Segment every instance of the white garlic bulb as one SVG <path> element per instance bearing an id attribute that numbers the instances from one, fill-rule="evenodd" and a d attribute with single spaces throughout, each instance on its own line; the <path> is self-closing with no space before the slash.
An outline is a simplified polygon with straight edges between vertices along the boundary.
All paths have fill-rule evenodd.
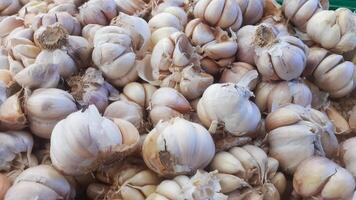
<path id="1" fill-rule="evenodd" d="M 35 30 L 39 29 L 42 26 L 48 26 L 57 23 L 61 24 L 70 35 L 80 35 L 81 31 L 81 25 L 79 21 L 74 17 L 68 13 L 66 12 L 55 12 L 53 13 L 45 13 L 36 16 L 32 22 L 32 28 Z"/>
<path id="2" fill-rule="evenodd" d="M 111 19 L 117 16 L 117 10 L 115 0 L 90 0 L 86 2 L 86 3 L 79 7 L 79 13 L 78 17 L 79 19 L 83 25 L 92 24 L 107 25 L 110 23 Z"/>
<path id="3" fill-rule="evenodd" d="M 238 3 L 242 13 L 243 19 L 243 25 L 248 25 L 257 23 L 262 17 L 264 13 L 265 1 L 263 0 L 237 0 Z"/>
<path id="4" fill-rule="evenodd" d="M 52 132 L 50 152 L 51 160 L 54 166 L 59 170 L 66 174 L 73 175 L 82 175 L 96 169 L 98 166 L 118 160 L 127 154 L 135 150 L 139 140 L 139 134 L 136 128 L 129 122 L 124 120 L 118 119 L 109 120 L 108 118 L 102 117 L 94 105 L 91 105 L 87 108 L 73 113 L 69 115 L 64 119 L 57 123 Z"/>
<path id="5" fill-rule="evenodd" d="M 241 62 L 234 62 L 223 70 L 219 80 L 219 83 L 237 83 L 250 71 L 255 70 L 255 67 L 247 63 Z M 256 81 L 252 81 L 250 85 L 247 87 L 251 90 L 252 90 L 256 87 L 257 81 L 256 79 Z"/>
<path id="6" fill-rule="evenodd" d="M 237 43 L 238 47 L 236 56 L 238 61 L 247 63 L 251 65 L 255 65 L 254 57 L 255 55 L 255 50 L 254 46 L 255 34 L 258 26 L 246 25 L 237 31 L 236 38 L 237 36 Z"/>
<path id="7" fill-rule="evenodd" d="M 26 25 L 30 25 L 31 23 L 38 14 L 43 13 L 47 13 L 48 11 L 48 6 L 49 2 L 45 1 L 35 0 L 30 0 L 32 1 L 27 1 L 23 7 L 18 11 L 19 16 L 24 19 L 24 21 Z M 24 0 L 19 0 L 22 1 Z"/>
<path id="8" fill-rule="evenodd" d="M 168 121 L 159 122 L 151 132 L 146 136 L 142 149 L 144 161 L 149 168 L 162 176 L 174 176 L 184 174 L 194 174 L 197 169 L 206 167 L 212 159 L 215 153 L 215 148 L 213 140 L 208 131 L 201 125 L 179 118 L 174 118 Z"/>
<path id="9" fill-rule="evenodd" d="M 29 126 L 33 134 L 34 134 L 40 137 L 49 139 L 52 131 L 54 127 L 59 121 L 63 119 L 68 115 L 78 110 L 74 98 L 70 94 L 65 91 L 59 89 L 53 88 L 47 89 L 43 88 L 36 90 L 29 96 L 25 102 L 25 108 L 29 123 Z"/>

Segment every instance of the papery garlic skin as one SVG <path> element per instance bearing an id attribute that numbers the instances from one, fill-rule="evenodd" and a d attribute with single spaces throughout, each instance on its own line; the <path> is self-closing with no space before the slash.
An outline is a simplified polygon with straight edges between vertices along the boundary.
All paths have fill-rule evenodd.
<path id="1" fill-rule="evenodd" d="M 292 80 L 294 81 L 271 82 L 267 82 L 263 81 L 258 84 L 255 92 L 256 98 L 255 96 L 255 101 L 261 112 L 270 112 L 279 107 L 290 103 L 297 104 L 306 107 L 311 106 L 312 100 L 312 93 L 308 86 L 301 81 Z"/>
<path id="2" fill-rule="evenodd" d="M 193 13 L 196 18 L 201 18 L 211 26 L 217 26 L 226 29 L 230 28 L 235 31 L 236 31 L 241 27 L 243 19 L 241 10 L 239 5 L 236 0 L 199 0 L 194 7 Z"/>
<path id="3" fill-rule="evenodd" d="M 309 21 L 307 25 L 307 33 L 315 42 L 319 43 L 322 47 L 338 53 L 342 53 L 353 50 L 356 46 L 356 15 L 350 10 L 346 8 L 340 8 L 334 11 L 328 10 L 319 12 L 314 15 Z"/>
<path id="4" fill-rule="evenodd" d="M 268 132 L 269 150 L 269 155 L 278 160 L 282 169 L 288 173 L 293 174 L 298 166 L 302 161 L 315 155 L 320 156 L 325 156 L 330 158 L 335 157 L 338 146 L 338 142 L 335 135 L 334 127 L 325 114 L 312 108 L 308 108 L 295 104 L 290 104 L 277 109 L 269 114 L 266 119 L 266 128 Z"/>
<path id="5" fill-rule="evenodd" d="M 79 19 L 83 25 L 92 24 L 107 25 L 109 24 L 111 19 L 118 15 L 117 14 L 117 13 L 115 0 L 90 0 L 86 2 L 86 3 L 79 7 L 79 13 L 78 17 Z"/>
<path id="6" fill-rule="evenodd" d="M 34 167 L 30 168 L 21 173 L 16 179 L 12 187 L 8 191 L 5 197 L 6 200 L 23 199 L 23 200 L 28 199 L 48 200 L 63 199 L 69 200 L 75 197 L 75 192 L 64 176 L 57 171 L 52 166 L 46 165 L 41 165 Z"/>
<path id="7" fill-rule="evenodd" d="M 81 31 L 81 27 L 80 23 L 77 19 L 66 12 L 57 12 L 55 13 L 49 13 L 37 15 L 32 22 L 32 27 L 35 31 L 36 30 L 42 26 L 46 26 L 58 23 L 62 25 L 70 35 L 80 35 Z"/>
<path id="8" fill-rule="evenodd" d="M 219 83 L 238 83 L 243 78 L 245 74 L 250 71 L 255 70 L 255 68 L 254 66 L 247 63 L 241 62 L 235 62 L 223 70 L 219 80 Z M 256 87 L 257 81 L 258 80 L 256 80 L 249 85 L 249 89 L 252 90 Z"/>
<path id="9" fill-rule="evenodd" d="M 160 120 L 166 121 L 172 118 L 178 117 L 180 116 L 181 117 L 191 111 L 191 107 L 187 99 L 180 93 L 174 89 L 166 87 L 162 87 L 162 88 L 157 89 L 152 95 L 150 103 L 149 114 L 150 119 L 155 126 Z"/>
<path id="10" fill-rule="evenodd" d="M 146 136 L 142 149 L 144 161 L 149 168 L 159 174 L 159 175 L 168 177 L 170 176 L 183 175 L 195 173 L 197 169 L 206 167 L 214 156 L 215 152 L 215 146 L 212 138 L 207 130 L 201 125 L 179 118 L 174 118 L 168 121 L 159 122 L 151 132 Z"/>
<path id="11" fill-rule="evenodd" d="M 263 0 L 237 0 L 238 3 L 242 13 L 243 19 L 243 25 L 248 25 L 257 23 L 262 17 L 265 5 L 265 1 Z"/>
<path id="12" fill-rule="evenodd" d="M 130 123 L 124 120 L 116 119 L 112 121 L 107 118 L 102 117 L 94 105 L 90 105 L 87 109 L 75 112 L 69 115 L 64 119 L 57 123 L 52 132 L 51 139 L 50 155 L 52 162 L 56 169 L 57 169 L 68 175 L 83 175 L 95 169 L 106 162 L 111 162 L 114 160 L 118 160 L 124 155 L 135 148 L 135 146 L 139 139 L 139 134 L 136 128 Z"/>
<path id="13" fill-rule="evenodd" d="M 58 89 L 54 88 L 44 89 L 38 89 L 33 92 L 25 102 L 25 108 L 27 116 L 28 116 L 29 126 L 33 134 L 43 138 L 49 139 L 52 131 L 54 127 L 59 121 L 63 119 L 70 114 L 78 110 L 74 98 L 70 94 L 65 91 Z"/>
<path id="14" fill-rule="evenodd" d="M 22 107 L 23 92 L 21 91 L 20 91 L 7 98 L 0 106 L 0 130 L 21 130 L 27 126 L 27 120 Z"/>
<path id="15" fill-rule="evenodd" d="M 4 199 L 5 195 L 7 191 L 11 186 L 10 180 L 4 175 L 2 174 L 0 174 L 0 199 Z"/>
<path id="16" fill-rule="evenodd" d="M 21 4 L 19 0 L 1 0 L 0 3 L 0 15 L 3 16 L 11 15 L 15 14 L 20 10 L 22 5 Z"/>
<path id="17" fill-rule="evenodd" d="M 305 198 L 335 199 L 352 199 L 353 194 L 355 189 L 355 182 L 352 176 L 348 171 L 332 161 L 326 158 L 322 157 L 312 157 L 302 162 L 298 167 L 294 175 L 293 180 L 293 187 L 295 192 Z"/>
<path id="18" fill-rule="evenodd" d="M 327 0 L 292 0 L 288 1 L 284 1 L 282 7 L 283 12 L 287 19 L 288 19 L 297 27 L 302 31 L 305 32 L 308 21 L 318 12 L 324 10 L 328 10 L 329 6 L 329 1 Z"/>
<path id="19" fill-rule="evenodd" d="M 347 121 L 342 115 L 335 107 L 331 105 L 327 105 L 323 110 L 327 115 L 330 120 L 334 125 L 336 130 L 336 134 L 341 135 L 345 135 L 351 133 L 352 131 Z"/>
<path id="20" fill-rule="evenodd" d="M 326 50 L 322 48 L 316 47 L 311 47 L 309 55 L 307 61 L 307 66 L 304 74 L 311 76 L 313 82 L 320 88 L 324 90 L 329 93 L 331 97 L 336 98 L 343 97 L 352 92 L 352 90 L 356 87 L 356 83 L 354 79 L 356 72 L 356 65 L 349 61 L 345 61 L 342 55 L 333 54 Z"/>

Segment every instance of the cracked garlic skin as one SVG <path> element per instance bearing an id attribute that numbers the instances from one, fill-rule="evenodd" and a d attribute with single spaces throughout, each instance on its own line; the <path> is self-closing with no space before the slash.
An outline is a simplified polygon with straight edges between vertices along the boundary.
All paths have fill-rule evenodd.
<path id="1" fill-rule="evenodd" d="M 295 192 L 299 195 L 304 198 L 319 199 L 352 199 L 355 189 L 356 184 L 354 179 L 348 171 L 332 161 L 324 157 L 311 157 L 300 164 L 297 169 L 294 175 L 293 180 L 293 187 Z"/>
<path id="2" fill-rule="evenodd" d="M 268 132 L 269 151 L 269 155 L 278 160 L 282 169 L 288 173 L 293 174 L 300 163 L 304 160 L 313 156 L 324 156 L 332 158 L 337 154 L 338 142 L 335 135 L 334 128 L 332 123 L 325 114 L 312 108 L 308 108 L 295 104 L 290 104 L 281 107 L 267 115 L 266 122 L 266 128 Z"/>
<path id="3" fill-rule="evenodd" d="M 113 19 L 116 15 L 117 17 L 117 10 L 115 0 L 89 0 L 81 6 L 79 8 L 79 12 L 78 19 L 81 21 L 82 25 L 92 24 L 107 25 L 110 23 L 111 19 Z"/>
<path id="4" fill-rule="evenodd" d="M 334 54 L 323 48 L 315 47 L 311 47 L 309 55 L 307 61 L 307 66 L 303 75 L 310 76 L 313 82 L 320 88 L 325 91 L 329 93 L 331 97 L 336 98 L 343 97 L 352 92 L 353 89 L 356 88 L 356 65 L 349 61 L 345 61 L 342 55 Z"/>
<path id="5" fill-rule="evenodd" d="M 324 10 L 328 10 L 329 6 L 329 1 L 327 0 L 290 0 L 288 1 L 284 1 L 282 7 L 283 12 L 287 19 L 289 20 L 297 27 L 302 31 L 305 32 L 308 21 L 318 12 Z"/>
<path id="6" fill-rule="evenodd" d="M 176 90 L 172 88 L 167 87 L 164 87 L 157 89 L 152 95 L 150 103 L 149 114 L 150 119 L 155 126 L 160 120 L 166 121 L 172 118 L 178 117 L 182 117 L 185 115 L 183 114 L 188 114 L 192 109 L 188 100 L 180 93 Z"/>
<path id="7" fill-rule="evenodd" d="M 88 108 L 75 112 L 69 115 L 64 119 L 57 123 L 52 132 L 51 139 L 50 154 L 52 162 L 55 168 L 68 175 L 83 175 L 95 170 L 98 166 L 108 164 L 116 160 L 118 160 L 135 150 L 136 146 L 139 141 L 139 134 L 137 130 L 130 122 L 119 119 L 115 119 L 111 120 L 107 118 L 102 117 L 94 105 L 90 105 Z"/>
<path id="8" fill-rule="evenodd" d="M 210 169 L 219 171 L 218 177 L 220 178 L 221 190 L 224 194 L 228 195 L 229 199 L 234 199 L 240 197 L 239 199 L 246 200 L 250 200 L 259 197 L 258 199 L 264 199 L 273 200 L 280 199 L 284 192 L 286 187 L 286 179 L 283 173 L 277 171 L 279 166 L 278 161 L 271 157 L 268 157 L 266 153 L 259 147 L 251 145 L 246 145 L 241 147 L 234 147 L 226 151 L 218 152 L 210 164 Z"/>
<path id="9" fill-rule="evenodd" d="M 147 136 L 144 141 L 142 150 L 143 154 L 143 158 L 147 166 L 161 176 L 168 177 L 179 175 L 186 175 L 195 173 L 196 170 L 206 167 L 212 159 L 215 153 L 215 146 L 212 138 L 208 131 L 204 127 L 199 124 L 191 122 L 181 118 L 174 118 L 168 121 L 159 122 L 151 132 Z"/>
<path id="10" fill-rule="evenodd" d="M 356 17 L 354 13 L 350 10 L 346 8 L 339 8 L 335 11 L 329 10 L 321 11 L 314 15 L 309 21 L 307 25 L 307 32 L 310 37 L 324 48 L 332 51 L 338 53 L 344 53 L 353 50 L 356 46 Z"/>
<path id="11" fill-rule="evenodd" d="M 69 183 L 64 176 L 51 166 L 49 165 L 40 165 L 35 167 L 32 167 L 24 171 L 17 177 L 15 181 L 6 194 L 4 200 L 23 200 L 28 199 L 49 200 L 62 199 L 67 200 L 75 198 L 75 191 Z"/>
<path id="12" fill-rule="evenodd" d="M 312 93 L 308 86 L 301 81 L 292 80 L 292 81 L 271 82 L 267 82 L 263 81 L 258 84 L 255 93 L 255 101 L 261 112 L 270 112 L 275 109 L 283 105 L 289 104 L 291 103 L 300 105 L 306 107 L 311 106 L 312 100 Z"/>
<path id="13" fill-rule="evenodd" d="M 30 128 L 33 134 L 42 138 L 50 139 L 51 133 L 54 127 L 58 122 L 77 110 L 77 107 L 74 98 L 67 92 L 59 89 L 53 88 L 45 89 L 47 88 L 42 88 L 34 91 L 28 98 L 25 102 L 25 108 L 26 114 L 28 118 Z"/>

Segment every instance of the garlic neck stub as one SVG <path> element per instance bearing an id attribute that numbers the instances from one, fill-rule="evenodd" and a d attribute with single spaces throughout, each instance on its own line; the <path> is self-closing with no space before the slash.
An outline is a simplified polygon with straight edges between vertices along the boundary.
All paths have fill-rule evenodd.
<path id="1" fill-rule="evenodd" d="M 294 175 L 293 180 L 293 187 L 295 192 L 299 195 L 305 198 L 332 199 L 352 199 L 355 189 L 355 181 L 352 176 L 348 171 L 332 161 L 324 157 L 311 157 L 300 164 L 297 169 Z"/>
<path id="2" fill-rule="evenodd" d="M 236 35 L 237 39 L 238 51 L 237 49 L 236 57 L 239 62 L 243 62 L 247 63 L 251 65 L 255 65 L 254 57 L 255 55 L 254 40 L 255 36 L 254 36 L 257 29 L 257 26 L 247 25 L 242 27 L 242 28 L 238 30 Z"/>
<path id="3" fill-rule="evenodd" d="M 180 175 L 194 174 L 196 170 L 207 166 L 215 154 L 215 148 L 213 140 L 209 133 L 205 128 L 198 124 L 190 122 L 181 118 L 175 118 L 168 121 L 158 123 L 152 131 L 146 136 L 142 149 L 144 161 L 149 168 L 162 176 L 169 177 Z"/>
<path id="4" fill-rule="evenodd" d="M 278 160 L 282 169 L 286 172 L 292 174 L 294 173 L 297 167 L 302 161 L 315 155 L 333 158 L 336 154 L 338 146 L 338 142 L 335 135 L 334 127 L 332 123 L 325 114 L 312 108 L 308 108 L 295 104 L 289 104 L 277 109 L 269 114 L 266 119 L 266 128 L 268 132 L 269 150 L 269 155 Z"/>

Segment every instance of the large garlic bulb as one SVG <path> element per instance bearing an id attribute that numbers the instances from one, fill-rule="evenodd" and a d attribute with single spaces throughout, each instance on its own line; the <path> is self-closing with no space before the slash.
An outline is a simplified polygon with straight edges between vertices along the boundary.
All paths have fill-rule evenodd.
<path id="1" fill-rule="evenodd" d="M 300 105 L 306 107 L 311 106 L 312 100 L 312 93 L 308 86 L 299 80 L 293 80 L 291 81 L 271 82 L 267 82 L 263 81 L 258 84 L 255 92 L 256 98 L 255 96 L 255 101 L 258 107 L 260 108 L 261 112 L 270 112 L 274 110 L 283 105 L 291 103 Z"/>
<path id="2" fill-rule="evenodd" d="M 210 132 L 214 133 L 220 129 L 222 129 L 235 136 L 242 136 L 248 133 L 254 132 L 256 130 L 261 118 L 260 112 L 257 106 L 249 100 L 253 94 L 247 87 L 251 81 L 257 77 L 257 72 L 250 72 L 249 76 L 248 76 L 237 84 L 232 83 L 214 84 L 208 87 L 203 94 L 203 95 L 198 104 L 197 111 L 199 118 L 204 126 L 208 128 Z"/>
<path id="3" fill-rule="evenodd" d="M 288 81 L 299 77 L 302 73 L 306 65 L 308 52 L 308 48 L 302 41 L 295 37 L 291 36 L 278 36 L 272 28 L 262 24 L 257 27 L 255 34 L 254 42 L 256 47 L 254 59 L 257 67 L 263 78 L 267 80 L 286 80 Z"/>
<path id="4" fill-rule="evenodd" d="M 20 0 L 1 0 L 0 3 L 0 15 L 2 16 L 6 16 L 15 14 L 20 10 L 22 6 Z"/>
<path id="5" fill-rule="evenodd" d="M 266 130 L 268 131 L 269 151 L 269 155 L 278 160 L 282 169 L 288 173 L 294 173 L 297 167 L 302 161 L 315 155 L 331 157 L 335 156 L 338 147 L 338 143 L 334 131 L 334 127 L 325 114 L 312 108 L 306 108 L 302 106 L 294 104 L 290 104 L 282 107 L 269 114 L 266 119 Z"/>
<path id="6" fill-rule="evenodd" d="M 195 173 L 196 170 L 207 166 L 212 159 L 215 153 L 215 148 L 213 140 L 208 131 L 201 125 L 179 118 L 175 118 L 164 122 L 159 122 L 156 126 L 147 136 L 144 141 L 142 150 L 144 161 L 149 168 L 162 176 L 172 176 Z"/>
<path id="7" fill-rule="evenodd" d="M 255 67 L 247 63 L 241 62 L 234 62 L 223 70 L 219 80 L 220 83 L 237 83 L 249 72 L 256 69 L 255 68 Z M 250 85 L 248 86 L 250 90 L 253 90 L 255 88 L 258 81 L 256 80 L 257 81 L 252 81 Z"/>
<path id="8" fill-rule="evenodd" d="M 290 20 L 293 24 L 293 25 L 297 27 L 304 32 L 306 31 L 306 27 L 309 20 L 318 12 L 324 10 L 328 10 L 329 6 L 329 1 L 327 0 L 291 0 L 287 1 L 283 1 L 282 9 L 286 18 Z"/>
<path id="9" fill-rule="evenodd" d="M 106 79 L 109 82 L 115 86 L 122 86 L 130 82 L 134 81 L 138 78 L 136 69 L 135 65 L 136 61 L 136 56 L 133 50 L 132 41 L 131 37 L 129 33 L 126 29 L 115 26 L 106 26 L 96 31 L 93 42 L 94 44 L 94 49 L 92 55 L 92 59 L 94 63 L 103 73 L 103 75 Z"/>
<path id="10" fill-rule="evenodd" d="M 316 42 L 320 44 L 324 48 L 329 49 L 338 53 L 342 53 L 353 50 L 356 46 L 356 16 L 351 10 L 344 8 L 340 8 L 334 11 L 330 10 L 321 11 L 315 14 L 309 21 L 307 25 L 307 32 L 310 37 Z"/>
<path id="11" fill-rule="evenodd" d="M 293 180 L 293 187 L 295 192 L 303 198 L 320 199 L 353 199 L 352 197 L 354 193 L 356 184 L 352 176 L 348 171 L 332 161 L 324 157 L 312 157 L 302 162 L 298 167 L 294 175 Z"/>
<path id="12" fill-rule="evenodd" d="M 251 145 L 246 145 L 242 147 L 234 147 L 226 151 L 222 151 L 217 153 L 210 165 L 211 170 L 218 170 L 222 192 L 232 199 L 239 197 L 244 200 L 253 199 L 264 199 L 273 200 L 280 199 L 283 194 L 286 187 L 286 179 L 283 173 L 277 171 L 279 166 L 278 161 L 271 157 L 268 157 L 266 153 L 259 147 Z"/>
<path id="13" fill-rule="evenodd" d="M 10 188 L 5 196 L 5 200 L 23 200 L 27 199 L 50 200 L 63 199 L 67 200 L 75 198 L 75 191 L 63 175 L 57 171 L 52 166 L 46 165 L 40 165 L 35 167 L 30 168 L 21 173 L 16 179 L 14 183 Z"/>
<path id="14" fill-rule="evenodd" d="M 178 199 L 200 200 L 203 199 L 226 200 L 228 199 L 227 196 L 222 193 L 221 190 L 219 175 L 216 171 L 212 172 L 206 172 L 202 170 L 198 170 L 194 176 L 190 177 L 183 175 L 176 176 L 172 179 L 164 180 L 157 186 L 155 191 L 146 198 L 148 200 Z"/>
<path id="15" fill-rule="evenodd" d="M 243 19 L 243 25 L 248 25 L 257 23 L 262 17 L 264 13 L 265 1 L 263 0 L 237 0 L 238 3 L 242 13 Z"/>
<path id="16" fill-rule="evenodd" d="M 149 116 L 151 121 L 155 125 L 161 120 L 166 121 L 172 118 L 179 117 L 183 117 L 185 113 L 186 114 L 187 114 L 192 110 L 190 104 L 182 94 L 181 94 L 177 91 L 171 88 L 165 87 L 161 88 L 160 88 L 154 92 L 151 98 L 149 111 L 150 110 Z"/>
<path id="17" fill-rule="evenodd" d="M 95 106 L 91 105 L 89 107 L 71 114 L 64 119 L 57 123 L 53 130 L 51 137 L 51 141 L 50 154 L 53 165 L 59 170 L 66 174 L 73 175 L 82 175 L 94 170 L 99 166 L 108 163 L 119 160 L 125 155 L 133 151 L 134 151 L 139 140 L 139 134 L 136 128 L 130 123 L 124 120 L 118 119 L 113 119 L 113 121 L 101 116 Z"/>
<path id="18" fill-rule="evenodd" d="M 68 13 L 66 12 L 55 12 L 53 13 L 45 13 L 36 16 L 32 22 L 32 28 L 35 30 L 39 29 L 42 26 L 46 26 L 51 25 L 57 23 L 61 24 L 70 35 L 80 35 L 81 31 L 81 25 L 79 21 Z"/>
<path id="19" fill-rule="evenodd" d="M 90 0 L 86 2 L 86 3 L 79 7 L 79 13 L 78 17 L 79 19 L 83 25 L 92 24 L 108 25 L 112 19 L 116 16 L 117 16 L 117 10 L 115 0 Z"/>
<path id="20" fill-rule="evenodd" d="M 48 89 L 42 88 L 34 91 L 28 98 L 25 102 L 25 108 L 27 117 L 28 115 L 29 126 L 33 134 L 40 137 L 44 138 L 49 139 L 52 131 L 54 127 L 58 122 L 77 110 L 77 107 L 74 98 L 70 94 L 65 91 L 59 89 L 53 88 Z"/>
<path id="21" fill-rule="evenodd" d="M 194 7 L 194 11 L 193 12 L 195 17 L 202 19 L 211 26 L 217 26 L 226 29 L 230 28 L 234 31 L 237 31 L 241 27 L 243 19 L 241 10 L 239 5 L 236 0 L 199 0 Z"/>
<path id="22" fill-rule="evenodd" d="M 94 104 L 102 114 L 108 105 L 109 105 L 110 101 L 114 101 L 119 99 L 119 92 L 114 87 L 104 80 L 102 72 L 94 68 L 90 67 L 85 71 L 84 75 L 80 76 L 73 76 L 67 81 L 71 89 L 71 93 L 75 99 L 80 105 L 85 106 L 89 105 Z"/>
<path id="23" fill-rule="evenodd" d="M 22 101 L 24 96 L 22 91 L 20 91 L 7 98 L 0 106 L 0 130 L 21 130 L 26 127 L 27 123 L 27 120 L 22 107 L 23 101 Z"/>
<path id="24" fill-rule="evenodd" d="M 338 98 L 345 96 L 350 93 L 356 86 L 355 78 L 356 76 L 356 65 L 349 61 L 345 61 L 342 55 L 333 54 L 323 48 L 315 47 L 311 47 L 307 62 L 307 66 L 304 74 L 310 76 L 315 84 L 320 88 L 324 90 L 329 93 L 331 97 Z"/>

